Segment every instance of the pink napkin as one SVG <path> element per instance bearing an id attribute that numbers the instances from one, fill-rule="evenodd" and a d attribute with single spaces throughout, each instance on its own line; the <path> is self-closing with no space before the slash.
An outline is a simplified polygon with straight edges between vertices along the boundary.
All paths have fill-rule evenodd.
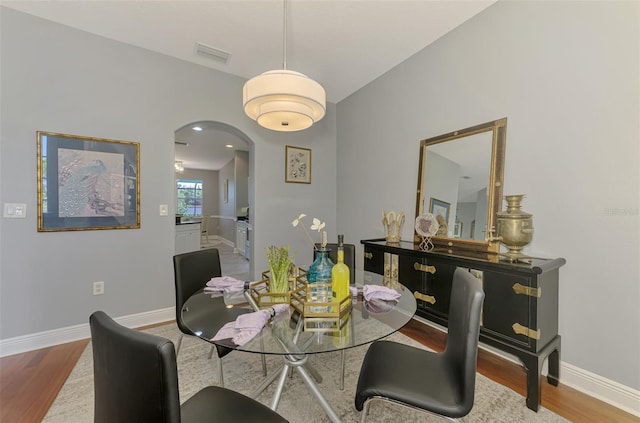
<path id="1" fill-rule="evenodd" d="M 224 293 L 228 294 L 236 292 L 241 292 L 248 288 L 247 284 L 243 281 L 230 276 L 223 276 L 221 277 L 215 277 L 206 283 L 206 287 L 204 288 L 204 292 L 215 293 Z"/>
<path id="2" fill-rule="evenodd" d="M 370 301 L 376 299 L 380 300 L 389 301 L 397 300 L 401 296 L 398 292 L 393 289 L 378 285 L 364 285 L 361 289 L 363 297 L 365 301 Z M 351 286 L 350 288 L 352 296 L 356 296 L 359 294 L 360 288 Z"/>
<path id="3" fill-rule="evenodd" d="M 289 304 L 277 304 L 267 309 L 245 314 L 238 316 L 234 322 L 230 322 L 224 325 L 211 340 L 213 341 L 231 338 L 234 344 L 239 345 L 244 345 L 259 333 L 270 318 L 289 309 Z"/>

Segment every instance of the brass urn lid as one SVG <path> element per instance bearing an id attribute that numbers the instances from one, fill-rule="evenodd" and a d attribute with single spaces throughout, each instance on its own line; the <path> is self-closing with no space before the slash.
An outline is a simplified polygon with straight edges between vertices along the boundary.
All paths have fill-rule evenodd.
<path id="1" fill-rule="evenodd" d="M 531 218 L 533 214 L 521 210 L 521 202 L 525 195 L 522 194 L 518 195 L 508 195 L 503 197 L 507 202 L 507 211 L 498 211 L 497 214 L 498 218 L 515 219 L 524 219 Z"/>

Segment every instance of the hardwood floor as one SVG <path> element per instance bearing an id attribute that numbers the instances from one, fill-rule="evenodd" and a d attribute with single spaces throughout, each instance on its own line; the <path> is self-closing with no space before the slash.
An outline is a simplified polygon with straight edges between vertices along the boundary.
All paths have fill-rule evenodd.
<path id="1" fill-rule="evenodd" d="M 47 412 L 87 344 L 88 339 L 16 355 L 0 358 L 0 422 L 7 423 L 40 422 Z M 542 388 L 542 402 L 543 406 L 573 422 L 594 422 L 639 423 L 640 419 L 623 411 L 561 384 L 557 387 L 551 386 L 544 380 Z M 521 367 L 486 351 L 480 349 L 478 360 L 478 371 L 485 376 L 512 389 L 522 395 L 526 395 L 526 374 Z M 402 333 L 435 350 L 441 351 L 445 344 L 445 334 L 434 328 L 414 320 L 401 329 Z M 229 270 L 233 269 L 234 273 L 242 271 L 243 262 L 229 256 Z M 221 257 L 230 255 L 228 251 L 223 255 L 221 250 Z"/>
<path id="2" fill-rule="evenodd" d="M 0 358 L 0 423 L 39 422 L 43 419 L 74 366 L 90 340 L 83 340 L 16 355 Z"/>

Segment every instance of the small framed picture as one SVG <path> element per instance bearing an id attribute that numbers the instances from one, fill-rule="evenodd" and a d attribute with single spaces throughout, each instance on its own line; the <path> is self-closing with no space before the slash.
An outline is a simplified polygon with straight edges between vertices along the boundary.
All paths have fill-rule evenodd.
<path id="1" fill-rule="evenodd" d="M 445 222 L 449 222 L 449 217 L 450 203 L 430 197 L 430 201 L 429 212 L 436 216 L 442 216 Z"/>
<path id="2" fill-rule="evenodd" d="M 300 183 L 311 184 L 311 149 L 289 146 L 287 144 L 286 148 L 285 161 L 286 165 L 285 174 L 285 182 L 290 183 Z"/>
<path id="3" fill-rule="evenodd" d="M 453 236 L 456 238 L 460 238 L 462 235 L 462 222 L 461 222 L 456 219 L 456 221 L 454 227 L 454 231 Z"/>

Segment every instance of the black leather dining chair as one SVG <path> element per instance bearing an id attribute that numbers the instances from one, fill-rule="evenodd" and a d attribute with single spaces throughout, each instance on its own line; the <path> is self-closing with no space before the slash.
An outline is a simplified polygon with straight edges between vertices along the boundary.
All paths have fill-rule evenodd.
<path id="1" fill-rule="evenodd" d="M 104 312 L 98 311 L 90 315 L 94 371 L 94 423 L 130 422 L 165 422 L 169 423 L 214 421 L 219 422 L 287 422 L 284 418 L 266 406 L 237 392 L 216 386 L 205 387 L 180 405 L 176 356 L 173 343 L 167 339 L 121 326 Z"/>
<path id="2" fill-rule="evenodd" d="M 184 304 L 188 298 L 198 291 L 202 289 L 211 278 L 221 276 L 222 272 L 219 253 L 218 249 L 210 248 L 176 255 L 173 257 L 174 267 L 174 275 L 176 298 L 176 322 L 181 334 L 177 343 L 176 356 L 179 352 L 184 335 L 195 336 L 182 320 L 182 311 Z M 226 323 L 235 320 L 239 315 L 247 313 L 252 310 L 241 308 L 227 308 L 222 297 L 212 299 L 211 304 L 208 310 L 212 320 L 219 321 L 221 327 Z M 233 350 L 219 345 L 214 345 L 209 354 L 209 358 L 211 358 L 215 347 L 218 357 L 218 367 L 220 386 L 224 386 L 224 381 L 222 363 L 222 358 Z M 263 372 L 266 373 L 266 364 L 262 355 L 263 363 Z"/>
<path id="3" fill-rule="evenodd" d="M 480 325 L 480 319 L 484 297 L 484 293 L 478 280 L 471 273 L 459 267 L 454 273 L 450 303 L 447 340 L 444 352 L 437 353 L 390 341 L 377 341 L 372 344 L 366 354 L 362 365 L 355 396 L 355 406 L 358 411 L 362 411 L 361 422 L 364 423 L 373 400 L 385 400 L 433 413 L 454 421 L 468 414 L 473 407 L 476 376 L 477 353 Z"/>

